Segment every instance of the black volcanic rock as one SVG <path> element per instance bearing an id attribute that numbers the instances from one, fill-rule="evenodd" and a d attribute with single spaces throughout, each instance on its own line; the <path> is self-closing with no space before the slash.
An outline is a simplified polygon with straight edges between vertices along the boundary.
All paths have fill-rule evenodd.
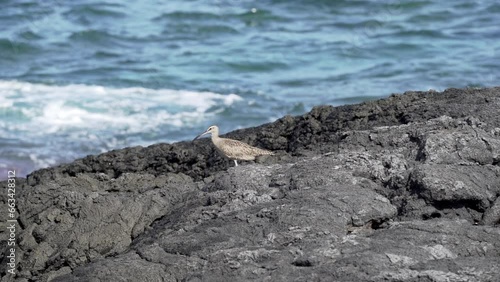
<path id="1" fill-rule="evenodd" d="M 410 92 L 381 100 L 340 107 L 321 106 L 302 116 L 286 116 L 273 123 L 233 132 L 226 136 L 276 151 L 275 155 L 236 167 L 216 153 L 208 140 L 129 148 L 87 157 L 65 165 L 36 171 L 25 179 L 18 179 L 17 200 L 19 215 L 17 276 L 6 275 L 6 257 L 1 263 L 2 281 L 336 281 L 500 281 L 500 88 L 483 89 L 449 89 L 443 92 Z M 7 229 L 1 228 L 2 250 L 6 249 Z M 2 223 L 6 222 L 6 213 L 0 213 Z M 0 201 L 6 204 L 6 196 L 3 192 Z"/>

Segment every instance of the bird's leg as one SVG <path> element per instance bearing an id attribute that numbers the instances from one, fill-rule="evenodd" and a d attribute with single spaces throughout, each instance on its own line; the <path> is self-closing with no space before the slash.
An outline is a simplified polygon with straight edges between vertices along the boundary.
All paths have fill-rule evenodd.
<path id="1" fill-rule="evenodd" d="M 238 166 L 237 160 L 234 160 L 235 166 Z"/>

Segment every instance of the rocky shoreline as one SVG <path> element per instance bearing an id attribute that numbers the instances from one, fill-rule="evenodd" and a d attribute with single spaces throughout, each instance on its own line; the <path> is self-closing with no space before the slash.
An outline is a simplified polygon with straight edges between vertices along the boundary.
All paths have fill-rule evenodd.
<path id="1" fill-rule="evenodd" d="M 4 257 L 1 264 L 2 281 L 374 281 L 500 281 L 500 87 L 481 89 L 449 89 L 443 92 L 410 92 L 360 104 L 337 107 L 321 106 L 302 116 L 286 116 L 272 123 L 232 132 L 225 136 L 277 152 L 275 156 L 266 157 L 235 167 L 216 153 L 209 140 L 128 148 L 88 157 L 70 163 L 34 172 L 24 179 L 18 177 L 16 195 L 18 218 L 16 276 L 6 274 L 8 259 Z M 7 253 L 8 230 L 3 225 L 0 231 L 2 253 Z M 0 213 L 2 225 L 7 223 L 7 213 Z M 6 207 L 7 195 L 2 192 L 0 200 Z M 7 181 L 0 183 L 6 192 Z"/>

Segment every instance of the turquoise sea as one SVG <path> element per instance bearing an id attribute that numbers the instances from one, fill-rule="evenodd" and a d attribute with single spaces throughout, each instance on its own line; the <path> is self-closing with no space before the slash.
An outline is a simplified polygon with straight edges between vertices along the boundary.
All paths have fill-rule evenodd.
<path id="1" fill-rule="evenodd" d="M 297 115 L 307 112 L 316 104 L 340 105 L 374 99 L 409 90 L 443 90 L 449 87 L 480 87 L 500 85 L 500 1 L 444 1 L 430 0 L 408 1 L 328 0 L 248 1 L 244 0 L 194 1 L 28 1 L 0 0 L 0 179 L 6 179 L 8 169 L 17 169 L 19 175 L 25 175 L 36 169 L 123 147 L 191 139 L 212 124 L 218 124 L 223 132 L 270 122 L 286 114 Z"/>

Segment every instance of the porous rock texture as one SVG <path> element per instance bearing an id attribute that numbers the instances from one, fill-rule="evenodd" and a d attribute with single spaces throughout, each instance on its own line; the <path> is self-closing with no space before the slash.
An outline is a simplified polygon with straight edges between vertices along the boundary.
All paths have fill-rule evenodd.
<path id="1" fill-rule="evenodd" d="M 18 263 L 15 276 L 6 273 L 6 258 L 1 262 L 2 281 L 361 281 L 500 281 L 500 88 L 482 89 L 449 89 L 443 92 L 409 92 L 380 100 L 338 107 L 321 106 L 302 116 L 286 116 L 273 123 L 233 132 L 225 136 L 278 152 L 275 156 L 265 157 L 236 167 L 216 153 L 209 140 L 128 148 L 77 160 L 72 163 L 34 172 L 25 179 L 17 179 L 18 229 Z M 2 225 L 0 236 L 2 253 L 6 253 L 7 230 Z M 7 193 L 1 193 L 0 200 L 5 207 Z M 7 218 L 3 211 L 0 220 L 4 225 Z"/>

